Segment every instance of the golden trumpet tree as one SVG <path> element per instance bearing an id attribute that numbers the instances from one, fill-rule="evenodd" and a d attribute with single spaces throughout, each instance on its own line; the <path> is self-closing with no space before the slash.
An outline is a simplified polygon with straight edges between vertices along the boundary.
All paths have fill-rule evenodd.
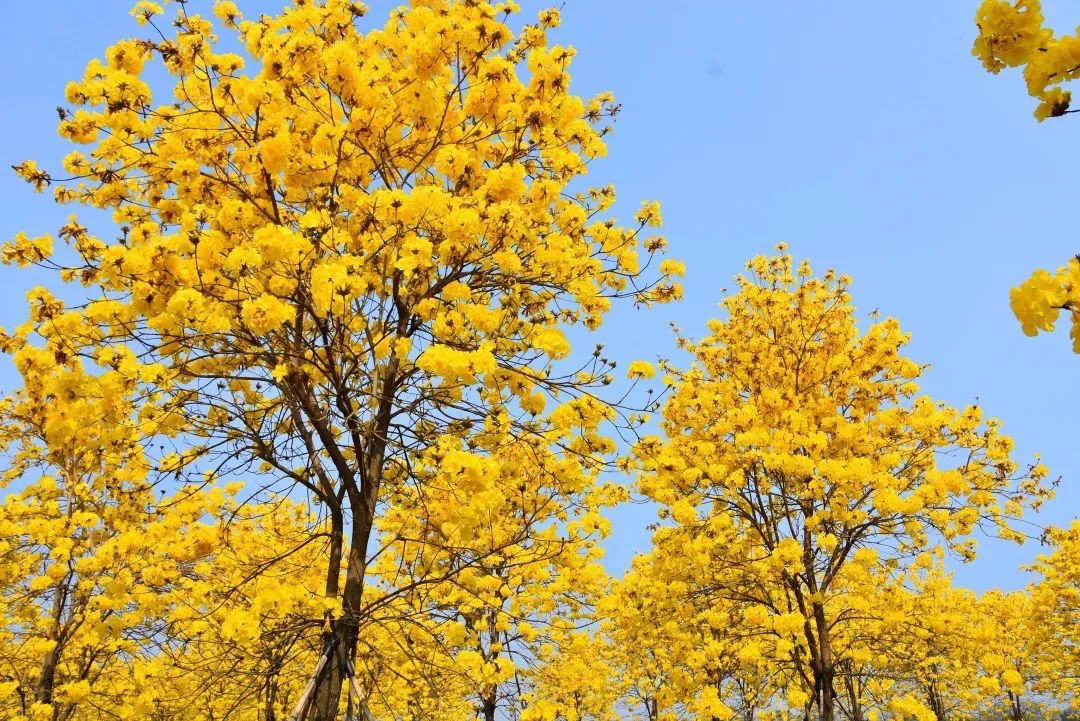
<path id="1" fill-rule="evenodd" d="M 1070 112 L 1071 92 L 1061 87 L 1080 76 L 1080 38 L 1076 35 L 1057 35 L 1045 23 L 1040 0 L 983 0 L 976 12 L 977 37 L 971 52 L 980 60 L 987 71 L 996 74 L 1007 67 L 1021 67 L 1029 95 L 1039 101 L 1034 115 L 1040 122 L 1050 117 L 1058 117 Z"/>
<path id="2" fill-rule="evenodd" d="M 144 451 L 148 441 L 128 393 L 135 384 L 119 370 L 88 373 L 75 352 L 57 366 L 54 354 L 12 341 L 10 348 L 25 386 L 4 401 L 0 413 L 5 464 L 1 485 L 8 493 L 0 509 L 0 660 L 4 682 L 0 690 L 0 709 L 4 718 L 60 721 L 109 714 L 119 718 L 135 718 L 147 711 L 153 689 L 131 670 L 131 665 L 157 648 L 159 622 L 171 607 L 170 595 L 216 545 L 214 534 L 202 519 L 225 501 L 221 489 L 184 488 L 164 497 L 154 492 L 155 460 Z"/>
<path id="3" fill-rule="evenodd" d="M 1004 592 L 992 590 L 980 595 L 977 609 L 981 622 L 970 629 L 977 649 L 974 655 L 979 675 L 977 688 L 985 708 L 997 712 L 1013 721 L 1023 721 L 1027 718 L 1044 716 L 1044 713 L 1034 713 L 1035 709 L 1043 709 L 1057 694 L 1053 683 L 1047 684 L 1039 661 L 1045 650 L 1045 629 L 1039 625 L 1032 612 L 1032 597 L 1028 591 Z M 1067 617 L 1058 621 L 1068 624 Z"/>
<path id="4" fill-rule="evenodd" d="M 389 543 L 370 569 L 388 592 L 422 613 L 414 622 L 443 645 L 470 692 L 478 717 L 487 721 L 520 713 L 532 686 L 533 666 L 551 653 L 552 644 L 565 645 L 592 622 L 592 607 L 605 589 L 607 576 L 599 562 L 602 552 L 596 542 L 608 533 L 609 523 L 598 512 L 626 495 L 622 486 L 598 483 L 582 472 L 576 460 L 554 451 L 542 437 L 510 439 L 494 421 L 469 439 L 475 448 L 488 451 L 483 457 L 469 452 L 461 439 L 448 436 L 418 459 L 411 475 L 388 482 L 390 511 L 379 521 L 379 535 Z"/>
<path id="5" fill-rule="evenodd" d="M 681 587 L 671 588 L 666 578 L 658 574 L 660 549 L 654 546 L 649 554 L 636 556 L 623 578 L 616 582 L 612 592 L 602 605 L 604 638 L 608 640 L 613 670 L 611 685 L 618 690 L 621 704 L 627 717 L 652 721 L 671 718 L 677 712 L 681 700 L 693 693 L 689 688 L 690 673 L 684 661 L 687 651 L 695 645 L 695 634 L 690 622 L 691 614 Z"/>
<path id="6" fill-rule="evenodd" d="M 178 478 L 213 468 L 221 475 L 243 475 L 251 489 L 306 494 L 318 503 L 327 528 L 323 594 L 340 605 L 329 632 L 353 654 L 362 622 L 369 548 L 380 512 L 391 501 L 383 480 L 407 477 L 422 455 L 455 438 L 469 463 L 483 462 L 495 441 L 470 446 L 471 435 L 543 439 L 563 458 L 559 472 L 591 479 L 615 447 L 599 431 L 617 413 L 595 392 L 611 382 L 610 365 L 598 354 L 571 368 L 567 328 L 596 329 L 616 300 L 646 305 L 678 298 L 682 265 L 669 259 L 650 266 L 666 241 L 642 231 L 661 222 L 656 203 L 644 203 L 629 228 L 609 216 L 614 190 L 581 185 L 589 161 L 605 153 L 604 138 L 619 107 L 608 93 L 584 100 L 569 90 L 573 49 L 548 43 L 560 14 L 552 9 L 515 31 L 508 23 L 515 6 L 476 0 L 416 0 L 379 24 L 367 20 L 365 5 L 350 0 L 296 1 L 277 15 L 247 19 L 234 2 L 215 2 L 211 18 L 186 1 L 165 17 L 162 5 L 143 0 L 132 10 L 143 36 L 114 44 L 67 88 L 59 132 L 78 147 L 54 174 L 27 160 L 16 170 L 39 190 L 50 186 L 58 202 L 107 210 L 121 231 L 115 240 L 99 239 L 74 217 L 58 232 L 69 248 L 53 257 L 50 236 L 20 236 L 3 248 L 7 262 L 42 265 L 85 287 L 89 302 L 71 311 L 39 289 L 35 328 L 57 360 L 75 347 L 113 355 L 139 383 L 143 416 L 188 443 L 172 460 Z M 310 717 L 328 721 L 338 708 L 345 668 L 336 654 L 318 691 Z M 448 494 L 433 512 L 454 525 L 460 500 Z M 156 84 L 150 69 L 169 78 Z"/>
<path id="7" fill-rule="evenodd" d="M 746 582 L 746 545 L 734 531 L 726 516 L 717 516 L 691 539 L 666 527 L 654 532 L 652 551 L 636 558 L 632 568 L 617 586 L 605 608 L 605 629 L 622 689 L 622 703 L 630 717 L 656 721 L 670 721 L 681 718 L 708 720 L 737 717 L 750 721 L 775 705 L 777 691 L 788 684 L 791 670 L 785 647 L 787 637 L 782 626 L 774 626 L 767 614 L 756 614 L 738 591 L 722 596 L 714 593 L 721 585 Z"/>
<path id="8" fill-rule="evenodd" d="M 623 718 L 618 705 L 618 686 L 610 660 L 610 649 L 591 632 L 561 628 L 552 633 L 550 641 L 538 649 L 538 663 L 530 676 L 530 688 L 525 697 L 526 704 L 520 715 L 521 721 L 618 721 Z"/>
<path id="9" fill-rule="evenodd" d="M 164 719 L 259 721 L 288 718 L 299 706 L 324 648 L 324 613 L 341 603 L 324 598 L 322 587 L 326 565 L 326 543 L 310 530 L 320 526 L 306 505 L 279 498 L 256 504 L 227 500 L 210 527 L 215 549 L 173 585 L 162 598 L 166 610 L 153 621 L 157 643 L 132 670 L 153 689 L 148 698 L 155 714 Z M 364 688 L 370 690 L 364 700 L 376 719 L 470 719 L 466 688 L 452 672 L 452 658 L 432 634 L 417 631 L 436 625 L 403 594 L 384 594 L 381 587 L 373 587 L 364 598 L 378 609 L 365 614 L 354 666 Z M 348 690 L 343 697 L 343 711 L 359 714 L 361 701 Z"/>
<path id="10" fill-rule="evenodd" d="M 728 576 L 702 590 L 722 604 L 734 599 L 748 606 L 745 612 L 783 632 L 788 661 L 799 686 L 788 702 L 797 708 L 801 699 L 828 721 L 836 717 L 836 674 L 848 651 L 839 645 L 851 609 L 850 588 L 873 573 L 886 578 L 906 564 L 928 564 L 932 545 L 940 541 L 966 558 L 974 554 L 974 541 L 965 538 L 980 526 L 1005 538 L 1023 539 L 1011 525 L 1028 505 L 1036 506 L 1049 494 L 1040 482 L 1047 471 L 1040 465 L 1021 470 L 1010 456 L 1012 441 L 975 406 L 957 409 L 918 394 L 916 382 L 924 368 L 902 355 L 907 338 L 893 319 L 876 319 L 863 331 L 857 326 L 846 277 L 830 272 L 816 278 L 807 262 L 796 266 L 781 246 L 778 256 L 754 258 L 722 304 L 727 316 L 709 323 L 710 335 L 699 341 L 679 340 L 695 359 L 685 371 L 666 364 L 672 390 L 662 409 L 662 436 L 644 438 L 634 449 L 641 468 L 640 489 L 661 505 L 668 541 L 685 550 L 723 529 L 745 549 L 734 557 Z M 748 661 L 766 646 L 752 641 L 740 651 Z"/>
<path id="11" fill-rule="evenodd" d="M 895 574 L 888 582 L 868 591 L 865 595 L 871 602 L 852 629 L 854 648 L 844 672 L 843 707 L 859 711 L 845 715 L 857 721 L 870 718 L 875 714 L 902 713 L 937 721 L 972 718 L 979 709 L 978 679 L 979 673 L 977 661 L 980 643 L 974 632 L 972 619 L 978 618 L 979 604 L 975 592 L 953 586 L 951 574 L 945 573 L 939 559 L 933 559 L 926 567 Z"/>
<path id="12" fill-rule="evenodd" d="M 1067 528 L 1049 529 L 1047 534 L 1052 551 L 1040 556 L 1031 569 L 1042 576 L 1030 586 L 1031 598 L 1029 626 L 1038 630 L 1043 639 L 1043 651 L 1035 661 L 1037 667 L 1036 676 L 1043 681 L 1036 684 L 1036 690 L 1071 705 L 1074 710 L 1080 708 L 1080 645 L 1080 521 L 1075 521 Z"/>
<path id="13" fill-rule="evenodd" d="M 175 580 L 191 572 L 202 547 L 213 548 L 212 536 L 200 522 L 211 500 L 189 492 L 162 500 L 155 510 L 114 504 L 78 484 L 70 485 L 45 476 L 8 497 L 0 514 L 0 544 L 4 548 L 0 594 L 4 631 L 0 635 L 0 656 L 5 667 L 0 695 L 0 712 L 6 718 L 21 721 L 115 718 L 126 719 L 144 718 L 161 693 L 146 675 L 160 643 L 159 622 L 168 607 Z"/>
<path id="14" fill-rule="evenodd" d="M 332 605 L 320 592 L 325 572 L 325 545 L 311 531 L 313 523 L 306 507 L 281 498 L 256 505 L 231 498 L 221 504 L 201 530 L 211 542 L 201 541 L 212 550 L 176 581 L 161 599 L 165 611 L 153 619 L 156 643 L 134 670 L 152 689 L 153 710 L 163 718 L 228 719 L 259 721 L 287 717 L 308 681 L 320 652 L 318 617 Z M 188 535 L 180 532 L 174 543 L 185 544 Z"/>

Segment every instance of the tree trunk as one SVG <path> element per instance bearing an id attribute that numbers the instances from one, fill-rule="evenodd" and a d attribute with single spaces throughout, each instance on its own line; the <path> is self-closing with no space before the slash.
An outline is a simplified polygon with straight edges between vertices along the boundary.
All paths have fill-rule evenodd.
<path id="1" fill-rule="evenodd" d="M 49 704 L 52 702 L 53 690 L 55 682 L 55 675 L 59 653 L 59 647 L 56 646 L 48 652 L 43 659 L 38 681 L 35 687 L 35 699 L 38 703 Z"/>
<path id="2" fill-rule="evenodd" d="M 495 721 L 496 717 L 498 691 L 498 687 L 495 683 L 486 688 L 482 692 L 482 712 L 484 721 Z M 488 614 L 488 629 L 487 629 L 489 648 L 495 644 L 498 640 L 499 636 L 497 629 L 497 622 L 496 613 L 492 612 Z M 499 654 L 496 652 L 490 652 L 490 656 L 486 660 L 494 663 Z M 481 646 L 481 651 L 483 654 L 483 649 Z"/>
<path id="3" fill-rule="evenodd" d="M 844 682 L 850 706 L 851 721 L 864 721 L 864 716 L 862 707 L 860 701 L 860 697 L 858 685 L 850 668 L 844 678 Z M 944 719 L 939 718 L 938 721 L 944 721 Z"/>
<path id="4" fill-rule="evenodd" d="M 1024 721 L 1024 718 L 1022 708 L 1020 701 L 1020 696 L 1010 691 L 1008 694 L 1011 704 L 1011 717 L 1012 721 Z"/>
<path id="5" fill-rule="evenodd" d="M 370 432 L 366 432 L 367 447 L 354 447 L 355 457 L 364 459 L 359 485 L 354 472 L 342 465 L 337 468 L 342 477 L 352 517 L 345 586 L 342 595 L 342 618 L 331 621 L 331 632 L 337 639 L 336 649 L 316 686 L 314 703 L 308 717 L 310 721 L 337 721 L 341 692 L 346 676 L 346 659 L 355 659 L 366 570 L 367 550 L 374 523 L 387 449 L 388 436 L 398 378 L 399 359 L 393 353 L 381 378 L 377 392 L 379 403 Z M 336 575 L 340 566 L 332 563 L 328 573 L 327 586 L 336 588 Z M 342 407 L 351 408 L 351 399 L 342 399 Z M 319 435 L 325 439 L 333 436 L 324 430 Z M 338 452 L 339 463 L 346 463 Z M 331 599 L 338 596 L 327 594 Z"/>
<path id="6" fill-rule="evenodd" d="M 937 691 L 935 682 L 930 682 L 928 689 L 928 693 L 931 709 L 935 714 L 937 721 L 947 721 L 943 701 Z"/>
<path id="7" fill-rule="evenodd" d="M 484 721 L 495 721 L 496 717 L 496 711 L 497 707 L 496 700 L 493 693 L 490 695 L 485 695 L 482 699 L 482 711 Z"/>
<path id="8" fill-rule="evenodd" d="M 835 721 L 834 661 L 831 650 L 831 633 L 824 612 L 823 606 L 816 601 L 813 605 L 818 647 L 817 662 L 813 670 L 815 678 L 815 689 L 818 694 L 818 701 L 821 714 L 821 721 Z"/>
<path id="9" fill-rule="evenodd" d="M 34 698 L 38 703 L 47 704 L 52 704 L 56 671 L 62 650 L 62 644 L 60 627 L 67 599 L 67 583 L 70 578 L 70 574 L 56 587 L 53 602 L 52 615 L 53 627 L 49 635 L 54 645 L 44 656 L 38 680 L 35 686 Z"/>
<path id="10" fill-rule="evenodd" d="M 316 688 L 315 697 L 309 717 L 310 721 L 337 721 L 342 688 L 347 677 L 345 659 L 354 659 L 358 641 L 360 605 L 362 601 L 366 560 L 367 544 L 372 524 L 370 520 L 366 523 L 354 524 L 352 543 L 349 550 L 347 576 L 343 594 L 343 617 L 331 621 L 331 633 L 337 638 L 337 644 Z"/>
<path id="11" fill-rule="evenodd" d="M 821 672 L 820 677 L 821 709 L 822 721 L 834 721 L 835 717 L 835 701 L 833 693 L 833 671 L 831 667 L 826 667 Z"/>
<path id="12" fill-rule="evenodd" d="M 274 661 L 267 673 L 264 688 L 265 721 L 276 721 L 276 717 L 275 706 L 277 702 L 277 691 L 278 689 L 277 680 L 280 670 L 278 662 Z"/>

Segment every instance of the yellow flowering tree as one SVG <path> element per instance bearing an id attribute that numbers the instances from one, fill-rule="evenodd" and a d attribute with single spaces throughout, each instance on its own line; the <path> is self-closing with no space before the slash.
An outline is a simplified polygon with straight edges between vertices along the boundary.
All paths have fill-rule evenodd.
<path id="1" fill-rule="evenodd" d="M 613 664 L 621 689 L 621 704 L 627 716 L 652 721 L 671 721 L 682 718 L 709 720 L 736 717 L 750 721 L 777 704 L 776 692 L 788 684 L 791 670 L 783 649 L 790 633 L 782 624 L 774 626 L 768 615 L 737 593 L 718 595 L 714 590 L 745 578 L 746 545 L 722 515 L 716 517 L 691 538 L 670 527 L 656 530 L 650 552 L 635 559 L 631 569 L 617 586 L 605 608 L 605 635 L 612 650 Z"/>
<path id="2" fill-rule="evenodd" d="M 1068 528 L 1049 528 L 1047 535 L 1051 545 L 1051 551 L 1040 556 L 1032 568 L 1041 577 L 1030 586 L 1031 595 L 1030 614 L 1026 619 L 1029 627 L 1037 630 L 1043 640 L 1043 651 L 1034 660 L 1037 692 L 1071 705 L 1074 710 L 1080 708 L 1080 635 L 1080 534 L 1080 521 L 1074 521 Z"/>
<path id="3" fill-rule="evenodd" d="M 1071 318 L 1070 335 L 1074 352 L 1080 353 L 1080 258 L 1074 258 L 1053 273 L 1043 269 L 1035 270 L 1030 277 L 1010 291 L 1010 304 L 1026 335 L 1033 336 L 1041 332 L 1053 331 L 1061 311 L 1067 312 Z"/>
<path id="4" fill-rule="evenodd" d="M 945 721 L 970 718 L 980 710 L 978 655 L 982 642 L 973 631 L 972 619 L 977 618 L 980 607 L 975 592 L 952 585 L 951 575 L 944 572 L 940 560 L 934 559 L 927 567 L 899 573 L 867 594 L 872 604 L 864 609 L 859 622 L 851 629 L 856 639 L 844 673 L 845 703 L 862 711 L 858 718 L 863 719 L 873 710 L 883 713 L 904 711 L 919 718 Z"/>
<path id="5" fill-rule="evenodd" d="M 988 72 L 996 74 L 1005 68 L 1021 67 L 1029 95 L 1039 101 L 1034 114 L 1040 122 L 1050 117 L 1058 117 L 1070 112 L 1071 93 L 1061 87 L 1080 76 L 1080 38 L 1076 35 L 1056 35 L 1051 28 L 1046 27 L 1040 0 L 983 0 L 976 12 L 977 35 L 972 51 Z"/>
<path id="6" fill-rule="evenodd" d="M 655 561 L 659 551 L 654 548 L 650 554 L 635 556 L 630 568 L 617 583 L 603 605 L 603 635 L 608 641 L 613 671 L 610 683 L 618 692 L 625 717 L 653 721 L 671 718 L 678 710 L 679 702 L 689 691 L 690 670 L 683 663 L 687 648 L 693 646 L 692 612 L 686 604 L 682 586 L 672 588 L 665 577 L 658 575 L 659 565 Z"/>
<path id="7" fill-rule="evenodd" d="M 619 687 L 615 682 L 614 671 L 610 663 L 610 650 L 590 632 L 561 628 L 553 633 L 550 641 L 539 648 L 538 663 L 530 678 L 530 689 L 525 697 L 526 704 L 518 717 L 523 721 L 618 721 L 622 719 L 617 702 Z"/>
<path id="8" fill-rule="evenodd" d="M 1031 594 L 1026 590 L 1007 593 L 995 590 L 988 591 L 980 597 L 978 607 L 980 623 L 971 630 L 976 642 L 976 658 L 979 675 L 977 687 L 985 707 L 1015 721 L 1042 715 L 1035 710 L 1044 710 L 1056 694 L 1052 684 L 1047 685 L 1040 668 L 1039 659 L 1045 651 L 1045 629 L 1040 626 L 1033 615 Z M 1059 622 L 1070 623 L 1063 616 Z M 1038 693 L 1045 690 L 1045 695 Z"/>
<path id="9" fill-rule="evenodd" d="M 680 340 L 696 361 L 685 371 L 666 364 L 672 391 L 663 408 L 662 437 L 646 437 L 636 447 L 642 491 L 659 503 L 680 548 L 691 549 L 696 539 L 727 529 L 743 551 L 734 554 L 726 582 L 704 585 L 703 592 L 720 600 L 737 599 L 782 635 L 793 678 L 801 681 L 792 706 L 804 699 L 827 721 L 836 717 L 836 674 L 847 651 L 840 645 L 853 582 L 874 572 L 888 579 L 892 570 L 926 562 L 937 539 L 965 558 L 974 555 L 974 541 L 964 539 L 978 526 L 1015 541 L 1024 537 L 1011 526 L 1027 505 L 1037 506 L 1046 495 L 1041 465 L 1020 470 L 1010 456 L 1012 445 L 995 420 L 983 421 L 979 407 L 956 409 L 916 393 L 922 367 L 901 354 L 907 339 L 894 319 L 874 320 L 863 332 L 857 327 L 846 278 L 830 272 L 816 278 L 806 262 L 797 267 L 782 247 L 779 256 L 754 258 L 723 305 L 727 317 L 710 322 L 711 335 L 700 341 Z M 748 663 L 766 648 L 762 643 L 742 650 Z"/>
<path id="10" fill-rule="evenodd" d="M 202 519 L 224 502 L 221 489 L 184 488 L 164 497 L 153 492 L 158 473 L 129 394 L 135 383 L 116 368 L 95 374 L 85 371 L 77 353 L 69 354 L 58 367 L 56 356 L 41 349 L 14 344 L 14 360 L 25 386 L 2 402 L 0 438 L 7 462 L 0 486 L 9 493 L 0 507 L 0 626 L 0 656 L 4 664 L 0 709 L 6 719 L 83 719 L 98 711 L 127 719 L 145 708 L 154 689 L 130 669 L 137 660 L 156 655 L 159 623 L 172 605 L 170 596 L 198 561 L 214 549 L 213 535 Z"/>
<path id="11" fill-rule="evenodd" d="M 1074 530 L 1050 529 L 1048 536 L 1061 546 L 1052 554 L 1041 557 L 1033 569 L 1046 575 L 1045 581 L 1033 584 L 1028 594 L 992 597 L 986 609 L 999 613 L 998 622 L 1008 643 L 1016 643 L 1019 625 L 1034 648 L 1027 653 L 1015 652 L 1009 679 L 983 682 L 987 688 L 1005 693 L 1008 703 L 1005 712 L 1013 719 L 1023 718 L 1022 692 L 1031 685 L 1037 695 L 1075 702 L 1076 679 L 1061 673 L 1063 655 L 1076 646 L 1073 618 L 1076 614 L 1075 582 L 1070 590 L 1068 578 L 1070 539 Z M 992 74 L 1011 67 L 1021 67 L 1029 94 L 1039 101 L 1034 113 L 1038 121 L 1077 112 L 1071 108 L 1071 92 L 1065 87 L 1080 76 L 1080 33 L 1058 34 L 1045 24 L 1039 0 L 983 0 L 976 13 L 978 32 L 972 52 Z M 1010 306 L 1028 336 L 1053 330 L 1062 311 L 1070 315 L 1070 335 L 1074 352 L 1080 353 L 1080 255 L 1053 271 L 1038 269 L 1010 292 Z M 1046 629 L 1057 637 L 1039 639 L 1041 647 L 1034 641 Z M 1000 609 L 990 608 L 999 601 Z"/>
<path id="12" fill-rule="evenodd" d="M 667 260 L 650 269 L 650 260 L 666 246 L 662 237 L 640 232 L 661 222 L 656 203 L 645 203 L 630 228 L 608 216 L 614 189 L 579 185 L 590 160 L 605 153 L 603 138 L 618 107 L 607 93 L 586 101 L 570 92 L 568 68 L 575 50 L 547 42 L 560 14 L 551 9 L 515 33 L 507 23 L 514 6 L 475 0 L 417 0 L 378 25 L 365 20 L 366 7 L 350 0 L 297 1 L 277 15 L 246 19 L 234 2 L 215 2 L 216 22 L 183 2 L 168 20 L 159 4 L 142 0 L 132 10 L 145 35 L 113 45 L 68 87 L 59 132 L 80 147 L 63 160 L 65 179 L 27 160 L 17 170 L 38 189 L 51 188 L 57 201 L 106 209 L 121 230 L 116 241 L 96 237 L 74 217 L 59 233 L 69 250 L 51 256 L 52 238 L 20 236 L 3 248 L 7 262 L 47 266 L 89 289 L 90 303 L 70 313 L 42 290 L 38 324 L 53 355 L 77 347 L 113 352 L 141 385 L 146 419 L 189 443 L 171 459 L 178 478 L 207 470 L 244 476 L 252 488 L 307 494 L 321 505 L 328 545 L 323 594 L 341 606 L 330 631 L 353 654 L 358 642 L 368 557 L 376 519 L 387 500 L 384 477 L 407 477 L 417 457 L 451 437 L 465 445 L 460 452 L 483 458 L 489 451 L 467 440 L 489 423 L 505 438 L 542 437 L 588 478 L 614 447 L 597 429 L 616 414 L 595 392 L 611 381 L 610 365 L 597 354 L 576 367 L 566 368 L 568 327 L 597 328 L 615 299 L 646 305 L 678 298 L 680 264 Z M 345 668 L 335 653 L 311 711 L 313 718 L 330 719 L 337 709 Z M 161 93 L 149 79 L 151 66 L 173 83 Z M 218 50 L 222 33 L 233 35 L 241 53 Z M 45 328 L 55 315 L 65 317 L 62 331 Z"/>
<path id="13" fill-rule="evenodd" d="M 152 690 L 151 707 L 164 718 L 229 719 L 286 718 L 302 692 L 322 650 L 312 632 L 327 604 L 319 589 L 325 573 L 325 547 L 309 532 L 313 524 L 305 507 L 281 498 L 261 504 L 241 503 L 231 497 L 223 501 L 195 536 L 180 531 L 172 542 L 181 547 L 195 545 L 194 562 L 160 598 L 163 610 L 153 619 L 154 637 L 160 641 L 134 670 Z"/>
<path id="14" fill-rule="evenodd" d="M 520 713 L 532 684 L 533 667 L 555 646 L 591 624 L 593 606 L 606 587 L 607 577 L 598 559 L 603 555 L 596 542 L 608 533 L 609 525 L 599 511 L 624 497 L 623 487 L 595 482 L 574 456 L 553 451 L 549 442 L 539 437 L 510 439 L 496 422 L 468 439 L 475 449 L 487 450 L 486 456 L 467 451 L 459 438 L 446 437 L 418 459 L 410 476 L 388 480 L 390 509 L 379 523 L 379 537 L 392 540 L 369 569 L 388 594 L 399 596 L 406 606 L 427 611 L 409 622 L 437 638 L 451 658 L 483 720 L 491 721 L 503 715 Z"/>

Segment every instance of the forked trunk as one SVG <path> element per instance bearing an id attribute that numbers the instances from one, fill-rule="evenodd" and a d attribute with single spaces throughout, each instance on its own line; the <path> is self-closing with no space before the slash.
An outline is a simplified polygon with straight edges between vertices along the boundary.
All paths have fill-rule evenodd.
<path id="1" fill-rule="evenodd" d="M 379 403 L 366 447 L 353 449 L 357 457 L 366 457 L 360 484 L 351 470 L 343 474 L 351 479 L 346 488 L 352 519 L 345 586 L 342 595 L 342 617 L 332 622 L 331 628 L 338 644 L 316 687 L 314 701 L 308 715 L 309 721 L 337 721 L 341 700 L 341 693 L 347 677 L 346 660 L 354 660 L 358 641 L 367 559 L 367 550 L 374 523 L 387 449 L 388 430 L 390 425 L 397 381 L 398 358 L 392 354 L 380 383 L 378 393 Z M 336 585 L 336 575 L 340 565 L 331 561 L 327 581 L 328 589 Z M 344 400 L 342 406 L 351 408 L 351 400 Z M 341 528 L 341 519 L 334 519 L 337 528 Z M 330 599 L 337 595 L 327 593 Z M 346 470 L 339 465 L 339 472 Z"/>
<path id="2" fill-rule="evenodd" d="M 361 528 L 355 526 L 348 559 L 347 579 L 342 596 L 342 617 L 331 622 L 331 632 L 337 640 L 334 652 L 323 671 L 322 677 L 316 687 L 314 702 L 308 716 L 310 721 L 337 721 L 341 702 L 341 693 L 347 677 L 345 659 L 354 659 L 359 635 L 359 616 L 363 593 L 367 543 L 371 527 L 370 521 Z"/>

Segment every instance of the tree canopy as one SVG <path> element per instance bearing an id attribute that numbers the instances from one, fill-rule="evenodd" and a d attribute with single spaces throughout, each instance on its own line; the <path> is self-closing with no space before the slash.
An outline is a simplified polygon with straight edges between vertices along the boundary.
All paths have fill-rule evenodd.
<path id="1" fill-rule="evenodd" d="M 54 234 L 21 233 L 1 246 L 6 272 L 33 265 L 49 280 L 28 294 L 25 322 L 0 335 L 19 382 L 0 399 L 0 717 L 14 721 L 332 721 L 596 721 L 1037 720 L 1080 706 L 1080 527 L 1035 529 L 1029 515 L 1054 495 L 1040 460 L 1017 458 L 1003 425 L 977 404 L 957 407 L 919 391 L 927 366 L 906 357 L 908 338 L 895 318 L 857 312 L 848 276 L 796 260 L 784 244 L 749 261 L 703 337 L 648 338 L 623 369 L 603 349 L 614 314 L 653 313 L 682 298 L 683 263 L 669 256 L 658 202 L 646 201 L 620 223 L 614 186 L 589 176 L 621 109 L 610 92 L 583 98 L 570 88 L 575 49 L 553 42 L 562 17 L 555 7 L 524 23 L 514 2 L 415 0 L 376 19 L 352 0 L 295 0 L 275 15 L 246 16 L 237 2 L 137 2 L 131 12 L 139 36 L 109 45 L 65 91 L 58 131 L 75 147 L 55 169 L 25 159 L 14 172 L 74 212 Z M 1037 2 L 989 2 L 982 5 L 975 51 L 990 71 L 1022 65 L 1041 119 L 1071 112 L 1063 83 L 1080 73 L 1074 40 L 1045 30 Z M 1022 590 L 976 592 L 954 584 L 951 564 L 975 558 L 978 536 L 1045 543 Z M 1039 272 L 1011 294 L 1025 333 L 1051 329 L 1060 309 L 1073 311 L 1080 263 Z M 656 507 L 647 547 L 624 572 L 602 562 L 613 508 L 634 500 Z"/>

